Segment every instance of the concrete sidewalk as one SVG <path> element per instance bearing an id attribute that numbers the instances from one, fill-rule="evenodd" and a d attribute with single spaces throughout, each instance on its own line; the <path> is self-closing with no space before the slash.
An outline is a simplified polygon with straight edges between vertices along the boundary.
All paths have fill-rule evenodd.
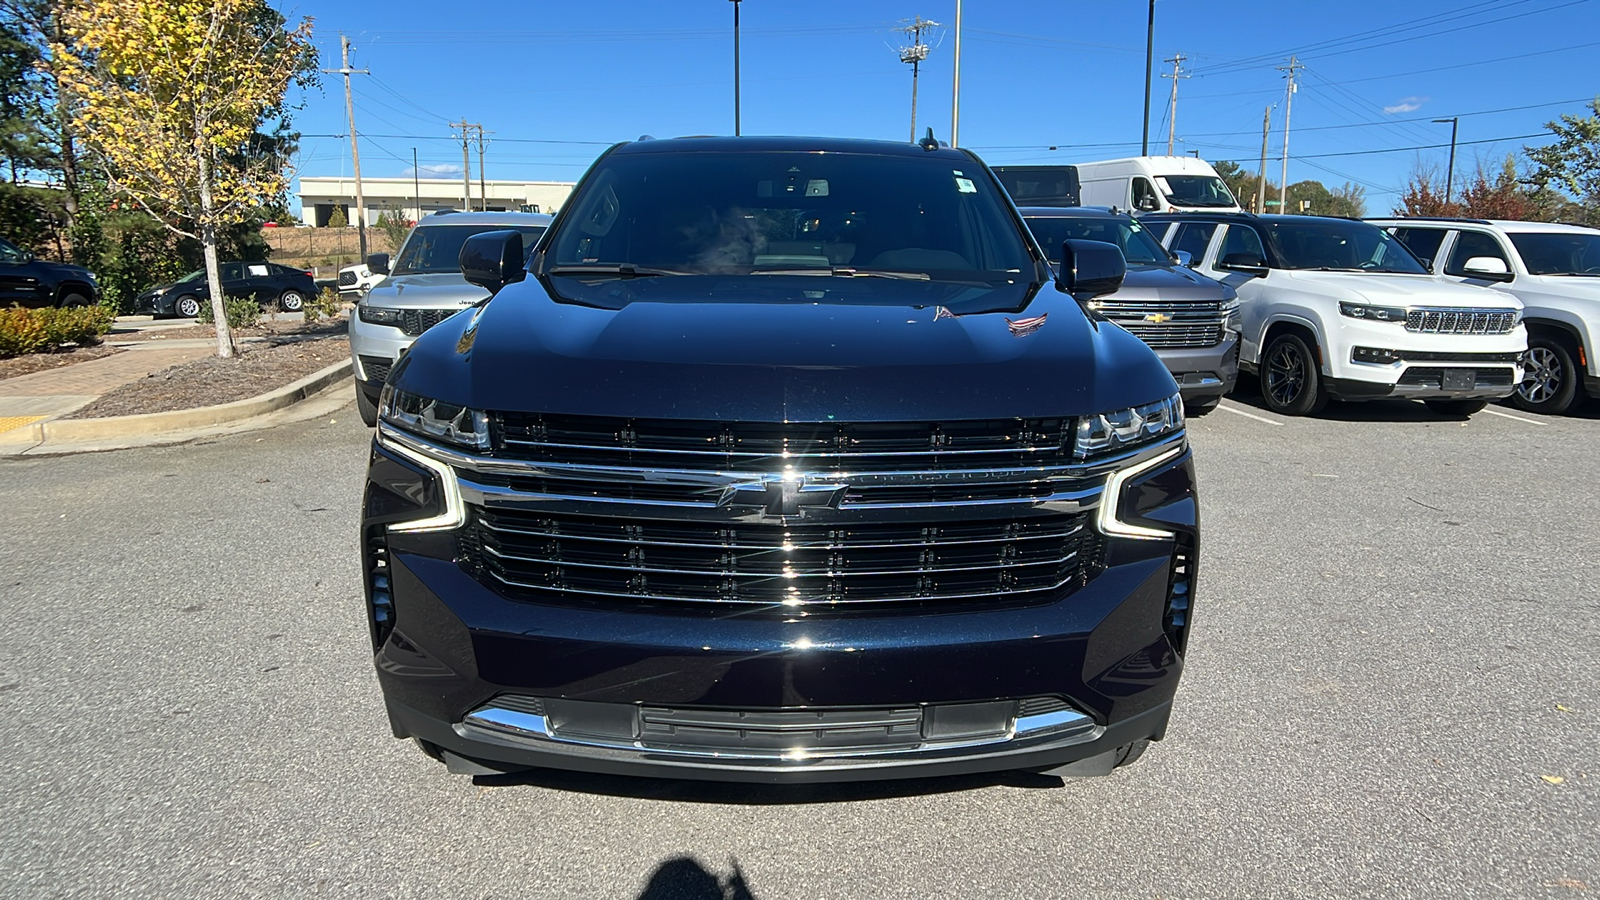
<path id="1" fill-rule="evenodd" d="M 7 379 L 0 380 L 0 433 L 51 417 L 65 415 L 90 403 L 111 390 L 177 364 L 209 355 L 212 341 L 183 341 L 130 346 L 110 356 Z"/>

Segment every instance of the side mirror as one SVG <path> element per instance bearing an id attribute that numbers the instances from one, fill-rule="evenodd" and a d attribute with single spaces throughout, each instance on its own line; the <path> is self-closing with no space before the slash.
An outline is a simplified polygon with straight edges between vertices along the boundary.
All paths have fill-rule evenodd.
<path id="1" fill-rule="evenodd" d="M 1217 268 L 1225 270 L 1241 272 L 1256 277 L 1265 277 L 1269 271 L 1264 259 L 1254 252 L 1236 252 L 1227 255 L 1217 264 Z"/>
<path id="2" fill-rule="evenodd" d="M 1069 294 L 1079 301 L 1086 301 L 1115 292 L 1120 288 L 1126 274 L 1126 261 L 1120 249 L 1115 244 L 1075 239 L 1063 241 L 1061 260 L 1056 281 L 1058 289 Z"/>
<path id="3" fill-rule="evenodd" d="M 1193 256 L 1189 251 L 1183 250 L 1178 250 L 1173 253 L 1179 266 L 1186 267 L 1193 267 Z"/>
<path id="4" fill-rule="evenodd" d="M 466 238 L 459 255 L 459 263 L 462 274 L 468 282 L 486 289 L 493 295 L 497 293 L 507 284 L 521 281 L 525 275 L 522 234 L 514 230 L 501 230 L 480 233 Z"/>
<path id="5" fill-rule="evenodd" d="M 1158 200 L 1154 197 L 1149 195 L 1145 195 L 1136 202 L 1136 208 L 1142 211 L 1155 211 L 1159 210 L 1160 205 Z"/>
<path id="6" fill-rule="evenodd" d="M 1496 257 L 1474 257 L 1468 259 L 1463 267 L 1463 274 L 1467 276 L 1491 281 L 1508 282 L 1513 278 L 1506 265 L 1505 261 Z"/>
<path id="7" fill-rule="evenodd" d="M 386 253 L 375 253 L 367 256 L 366 260 L 366 264 L 370 272 L 377 274 L 388 274 L 390 266 L 390 255 Z"/>

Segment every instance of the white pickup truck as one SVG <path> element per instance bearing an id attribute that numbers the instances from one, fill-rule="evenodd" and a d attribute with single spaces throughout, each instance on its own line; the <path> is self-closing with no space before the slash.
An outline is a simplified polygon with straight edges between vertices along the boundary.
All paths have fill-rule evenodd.
<path id="1" fill-rule="evenodd" d="M 337 285 L 339 293 L 347 300 L 358 300 L 366 295 L 369 291 L 387 278 L 388 254 L 373 254 L 365 261 L 339 269 Z M 370 264 L 375 257 L 381 259 L 383 271 L 374 271 Z"/>

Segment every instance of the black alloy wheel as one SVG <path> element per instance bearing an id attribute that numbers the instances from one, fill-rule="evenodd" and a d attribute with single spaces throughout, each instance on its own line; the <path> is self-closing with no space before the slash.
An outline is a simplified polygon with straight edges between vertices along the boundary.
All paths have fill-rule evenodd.
<path id="1" fill-rule="evenodd" d="M 1328 395 L 1322 385 L 1320 372 L 1315 353 L 1298 335 L 1287 333 L 1276 337 L 1268 344 L 1260 366 L 1260 375 L 1262 395 L 1269 409 L 1280 414 L 1299 416 L 1315 414 L 1327 405 Z"/>
<path id="2" fill-rule="evenodd" d="M 200 301 L 192 295 L 182 295 L 173 304 L 174 315 L 180 317 L 193 318 L 198 316 L 200 309 Z"/>
<path id="3" fill-rule="evenodd" d="M 1578 396 L 1579 374 L 1571 350 L 1563 342 L 1548 336 L 1530 336 L 1529 348 L 1523 356 L 1524 376 L 1512 396 L 1513 404 L 1526 411 L 1552 415 L 1563 415 L 1573 406 Z"/>

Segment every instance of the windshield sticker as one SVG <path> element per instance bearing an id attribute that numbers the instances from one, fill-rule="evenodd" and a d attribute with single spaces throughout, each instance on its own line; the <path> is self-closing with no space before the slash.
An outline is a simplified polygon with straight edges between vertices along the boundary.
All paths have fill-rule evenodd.
<path id="1" fill-rule="evenodd" d="M 968 178 L 957 176 L 955 182 L 960 193 L 977 193 L 974 182 Z"/>

